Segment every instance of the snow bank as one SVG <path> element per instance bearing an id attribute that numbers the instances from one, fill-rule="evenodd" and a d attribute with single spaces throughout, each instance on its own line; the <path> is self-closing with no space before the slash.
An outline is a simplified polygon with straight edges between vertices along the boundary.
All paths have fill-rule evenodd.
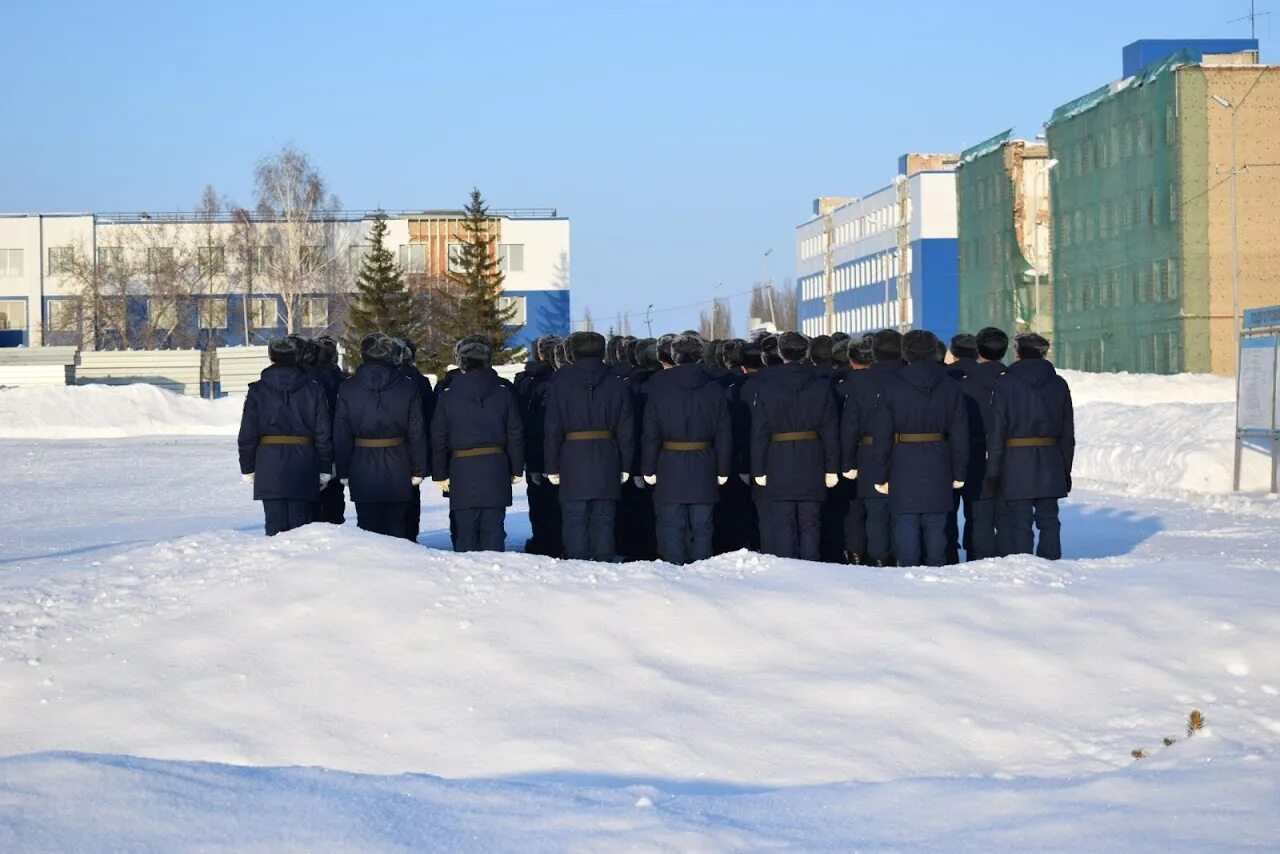
<path id="1" fill-rule="evenodd" d="M 1104 402 L 1143 405 L 1171 403 L 1191 404 L 1234 403 L 1235 397 L 1234 379 L 1205 374 L 1186 374 L 1167 376 L 1120 373 L 1092 373 L 1068 370 L 1059 371 L 1070 385 L 1076 405 Z"/>
<path id="2" fill-rule="evenodd" d="M 161 435 L 232 435 L 236 433 L 243 404 L 243 397 L 231 397 L 210 401 L 179 395 L 144 383 L 125 386 L 94 385 L 34 388 L 0 388 L 0 438 L 35 439 L 95 439 Z"/>
<path id="3" fill-rule="evenodd" d="M 255 768 L 75 754 L 49 754 L 0 760 L 0 847 L 13 851 L 172 850 L 369 851 L 758 851 L 779 849 L 812 851 L 899 850 L 1158 852 L 1177 850 L 1266 850 L 1280 837 L 1273 781 L 1260 774 L 1256 760 L 1212 761 L 1211 742 L 1189 745 L 1178 762 L 1155 758 L 1142 767 L 1079 780 L 928 779 L 892 784 L 858 783 L 759 791 L 707 784 L 677 787 L 592 778 L 551 782 L 449 781 L 422 775 L 376 777 L 309 768 Z"/>

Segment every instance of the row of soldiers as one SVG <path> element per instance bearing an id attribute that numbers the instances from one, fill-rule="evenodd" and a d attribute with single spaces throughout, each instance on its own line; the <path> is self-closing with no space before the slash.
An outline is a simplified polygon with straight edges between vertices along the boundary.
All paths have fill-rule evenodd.
<path id="1" fill-rule="evenodd" d="M 600 560 L 661 558 L 679 564 L 743 547 L 790 557 L 883 565 L 941 564 L 958 561 L 961 542 L 969 559 L 1032 551 L 1034 525 L 1040 529 L 1040 556 L 1061 556 L 1057 500 L 1069 492 L 1074 433 L 1069 390 L 1047 360 L 1048 341 L 1031 333 L 1017 337 L 1017 361 L 1006 367 L 1007 335 L 991 328 L 954 338 L 949 349 L 930 332 L 885 330 L 856 339 L 783 333 L 752 341 L 707 342 L 691 332 L 654 339 L 605 338 L 593 332 L 538 339 L 524 371 L 510 384 L 492 371 L 492 349 L 484 338 L 465 338 L 455 349 L 456 364 L 436 390 L 412 365 L 412 344 L 373 334 L 362 341 L 362 367 L 344 381 L 333 363 L 337 346 L 284 339 L 271 343 L 272 365 L 251 388 L 241 432 L 241 465 L 266 509 L 268 534 L 314 519 L 340 521 L 343 484 L 349 485 L 361 528 L 416 539 L 420 483 L 429 476 L 450 499 L 451 531 L 457 550 L 502 550 L 513 485 L 527 473 L 533 553 Z M 300 470 L 296 492 L 278 489 L 281 469 Z M 963 500 L 966 525 L 962 541 L 956 511 Z M 311 380 L 320 393 L 299 392 Z M 265 461 L 272 487 L 261 482 Z"/>

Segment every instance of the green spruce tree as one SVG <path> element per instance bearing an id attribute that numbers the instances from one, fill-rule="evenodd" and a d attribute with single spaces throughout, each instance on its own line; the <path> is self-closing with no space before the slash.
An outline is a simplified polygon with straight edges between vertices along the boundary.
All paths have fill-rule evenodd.
<path id="1" fill-rule="evenodd" d="M 457 301 L 451 330 L 456 341 L 469 335 L 483 335 L 492 342 L 495 364 L 505 364 L 517 358 L 520 350 L 504 347 L 509 332 L 508 327 L 517 312 L 514 306 L 503 306 L 501 302 L 504 275 L 500 269 L 488 209 L 479 190 L 473 188 L 462 225 L 464 239 L 449 266 L 448 278 Z"/>
<path id="2" fill-rule="evenodd" d="M 361 363 L 360 342 L 368 334 L 379 332 L 398 338 L 410 338 L 419 344 L 423 325 L 418 308 L 418 301 L 405 284 L 403 273 L 393 254 L 385 245 L 387 226 L 385 213 L 380 211 L 375 214 L 369 238 L 370 248 L 363 260 L 362 267 L 357 279 L 355 296 L 350 306 L 344 345 L 349 363 L 353 368 Z"/>

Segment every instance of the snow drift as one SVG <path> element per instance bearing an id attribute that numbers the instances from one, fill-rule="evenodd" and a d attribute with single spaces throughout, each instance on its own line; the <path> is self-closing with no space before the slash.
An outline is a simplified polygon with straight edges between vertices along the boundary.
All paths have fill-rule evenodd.
<path id="1" fill-rule="evenodd" d="M 29 388 L 0 388 L 0 438 L 33 439 L 94 439 L 165 435 L 233 435 L 237 432 L 244 397 L 225 398 L 211 401 L 180 395 L 144 383 L 124 386 L 97 385 Z"/>

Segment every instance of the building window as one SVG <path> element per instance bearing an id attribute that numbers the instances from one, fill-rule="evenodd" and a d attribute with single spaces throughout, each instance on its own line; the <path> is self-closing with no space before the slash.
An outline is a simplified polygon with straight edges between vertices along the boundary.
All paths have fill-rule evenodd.
<path id="1" fill-rule="evenodd" d="M 78 308 L 76 300 L 67 298 L 46 300 L 46 315 L 48 327 L 51 331 L 71 331 L 76 329 L 78 324 Z"/>
<path id="2" fill-rule="evenodd" d="M 447 246 L 449 272 L 458 273 L 463 271 L 464 255 L 464 245 L 460 243 L 452 243 Z M 809 255 L 817 254 L 813 250 L 811 244 Z M 813 244 L 814 240 L 812 238 L 805 243 Z"/>
<path id="3" fill-rule="evenodd" d="M 6 331 L 13 330 L 25 330 L 27 325 L 26 314 L 26 300 L 0 300 L 0 330 Z"/>
<path id="4" fill-rule="evenodd" d="M 255 275 L 268 275 L 274 263 L 274 247 L 267 245 L 254 246 L 253 257 L 253 271 Z"/>
<path id="5" fill-rule="evenodd" d="M 399 246 L 399 264 L 408 274 L 428 274 L 427 249 L 427 244 L 409 244 Z M 453 247 L 461 244 L 450 244 L 450 257 L 452 266 Z"/>
<path id="6" fill-rule="evenodd" d="M 498 303 L 499 310 L 504 312 L 509 310 L 513 312 L 511 317 L 506 321 L 505 326 L 524 326 L 527 322 L 526 298 L 522 296 L 504 296 L 499 298 Z"/>
<path id="7" fill-rule="evenodd" d="M 1168 189 L 1169 221 L 1172 223 L 1178 221 L 1179 207 L 1177 185 L 1171 182 Z"/>
<path id="8" fill-rule="evenodd" d="M 153 273 L 165 272 L 173 270 L 174 265 L 174 251 L 172 247 L 152 247 L 147 249 L 147 258 L 148 270 Z"/>
<path id="9" fill-rule="evenodd" d="M 279 313 L 278 300 L 274 298 L 255 298 L 250 301 L 249 311 L 251 327 L 255 329 L 268 329 L 275 328 L 279 323 Z"/>
<path id="10" fill-rule="evenodd" d="M 309 273 L 317 271 L 324 265 L 325 259 L 325 250 L 323 246 L 309 245 L 299 247 L 299 269 L 304 273 Z"/>
<path id="11" fill-rule="evenodd" d="M 200 329 L 227 329 L 227 300 L 223 298 L 201 298 L 199 302 L 198 323 Z"/>
<path id="12" fill-rule="evenodd" d="M 0 249 L 0 277 L 17 277 L 24 275 L 23 264 L 23 249 Z"/>
<path id="13" fill-rule="evenodd" d="M 48 248 L 48 271 L 50 275 L 71 274 L 74 264 L 74 246 L 56 246 Z"/>
<path id="14" fill-rule="evenodd" d="M 499 270 L 504 273 L 524 272 L 524 244 L 499 244 Z"/>
<path id="15" fill-rule="evenodd" d="M 352 245 L 347 249 L 348 265 L 348 270 L 352 275 L 357 275 L 362 271 L 365 258 L 370 247 L 367 245 Z"/>
<path id="16" fill-rule="evenodd" d="M 149 297 L 147 301 L 148 322 L 153 330 L 166 330 L 175 328 L 177 324 L 177 318 L 176 301 L 170 298 Z"/>
<path id="17" fill-rule="evenodd" d="M 225 268 L 225 249 L 220 246 L 203 246 L 197 248 L 197 258 L 200 271 L 203 275 L 209 276 L 221 273 Z"/>
<path id="18" fill-rule="evenodd" d="M 1166 264 L 1165 275 L 1166 295 L 1169 300 L 1176 300 L 1179 296 L 1179 276 L 1178 263 L 1176 259 L 1167 259 Z"/>
<path id="19" fill-rule="evenodd" d="M 328 326 L 328 299 L 324 297 L 307 297 L 302 302 L 302 320 L 304 328 L 319 329 Z"/>
<path id="20" fill-rule="evenodd" d="M 96 264 L 99 272 L 108 274 L 123 271 L 123 251 L 121 247 L 102 246 L 96 249 Z"/>
<path id="21" fill-rule="evenodd" d="M 121 332 L 127 327 L 128 320 L 127 315 L 127 303 L 123 297 L 107 297 L 99 300 L 98 307 L 98 316 L 99 324 L 104 331 Z"/>

